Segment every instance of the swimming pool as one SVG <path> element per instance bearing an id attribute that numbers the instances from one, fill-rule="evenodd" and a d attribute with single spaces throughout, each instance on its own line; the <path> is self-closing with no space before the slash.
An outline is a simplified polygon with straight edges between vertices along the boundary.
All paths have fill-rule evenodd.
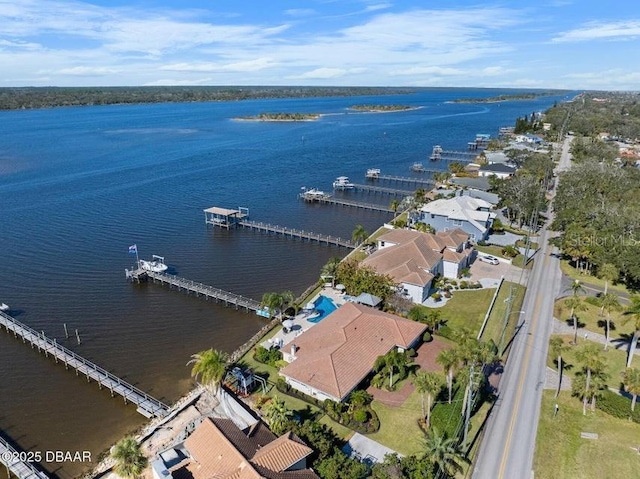
<path id="1" fill-rule="evenodd" d="M 327 316 L 337 309 L 337 307 L 330 298 L 320 295 L 314 303 L 315 307 L 315 311 L 320 313 L 320 315 L 306 320 L 313 323 L 318 323 Z"/>

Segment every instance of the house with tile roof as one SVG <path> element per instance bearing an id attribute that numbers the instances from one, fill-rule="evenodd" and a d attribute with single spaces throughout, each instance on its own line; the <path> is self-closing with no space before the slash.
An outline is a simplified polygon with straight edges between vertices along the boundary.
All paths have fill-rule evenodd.
<path id="1" fill-rule="evenodd" d="M 313 327 L 303 332 L 283 350 L 283 359 L 290 363 L 279 371 L 290 386 L 321 401 L 328 399 L 339 402 L 343 401 L 372 371 L 376 359 L 394 349 L 405 350 L 417 346 L 426 328 L 424 324 L 412 321 L 362 305 L 347 302 Z"/>
<path id="2" fill-rule="evenodd" d="M 365 259 L 362 264 L 371 267 L 380 274 L 389 275 L 397 283 L 402 286 L 404 294 L 414 302 L 419 304 L 424 302 L 429 296 L 433 279 L 439 275 L 454 279 L 458 277 L 462 269 L 469 266 L 473 249 L 469 243 L 469 235 L 460 229 L 439 232 L 434 234 L 404 229 L 397 229 L 380 236 L 377 241 L 377 250 Z"/>
<path id="3" fill-rule="evenodd" d="M 428 203 L 421 208 L 418 220 L 432 226 L 438 232 L 459 228 L 468 234 L 472 241 L 486 240 L 489 234 L 490 229 L 496 216 L 495 212 L 491 211 L 492 205 L 488 202 L 481 199 L 467 196 L 456 196 L 452 198 L 441 199 Z"/>
<path id="4" fill-rule="evenodd" d="M 159 454 L 158 458 L 152 461 L 153 479 L 319 479 L 314 472 L 306 467 L 306 458 L 314 451 L 292 432 L 276 437 L 261 421 L 242 431 L 231 420 L 206 417 L 188 438 L 182 443 Z"/>

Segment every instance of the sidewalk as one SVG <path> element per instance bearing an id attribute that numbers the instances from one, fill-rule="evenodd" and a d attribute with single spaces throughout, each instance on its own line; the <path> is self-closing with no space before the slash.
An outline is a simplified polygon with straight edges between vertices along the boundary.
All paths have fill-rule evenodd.
<path id="1" fill-rule="evenodd" d="M 584 339 L 602 344 L 604 345 L 606 340 L 605 335 L 578 327 L 578 339 Z M 554 317 L 553 322 L 553 334 L 568 335 L 574 336 L 574 327 Z M 609 345 L 614 348 L 627 352 L 630 344 L 626 341 L 618 337 L 614 337 L 610 338 Z M 640 355 L 640 351 L 637 347 L 635 353 L 633 354 Z"/>

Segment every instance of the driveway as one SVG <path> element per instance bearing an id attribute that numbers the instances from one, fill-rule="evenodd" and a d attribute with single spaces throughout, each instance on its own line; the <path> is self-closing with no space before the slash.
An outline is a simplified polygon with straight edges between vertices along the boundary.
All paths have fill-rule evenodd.
<path id="1" fill-rule="evenodd" d="M 489 264 L 476 259 L 471 266 L 470 271 L 471 274 L 470 281 L 480 281 L 485 287 L 490 286 L 497 286 L 497 285 L 502 275 L 506 281 L 519 282 L 522 273 L 522 269 L 507 263 L 500 262 L 498 265 Z M 523 276 L 522 281 L 525 282 L 528 274 L 528 269 Z"/>

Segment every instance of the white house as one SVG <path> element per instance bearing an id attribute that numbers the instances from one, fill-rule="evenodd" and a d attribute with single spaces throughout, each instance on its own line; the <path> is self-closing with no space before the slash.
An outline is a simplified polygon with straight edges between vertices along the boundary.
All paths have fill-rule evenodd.
<path id="1" fill-rule="evenodd" d="M 496 214 L 491 211 L 492 205 L 488 202 L 478 198 L 473 198 L 466 196 L 457 196 L 453 198 L 435 200 L 425 205 L 421 208 L 418 221 L 431 225 L 438 232 L 459 228 L 469 235 L 471 241 L 480 241 L 486 239 Z"/>
<path id="2" fill-rule="evenodd" d="M 478 173 L 479 176 L 487 177 L 494 176 L 501 179 L 509 178 L 515 174 L 516 169 L 512 167 L 505 164 L 499 163 L 495 163 L 493 164 L 489 164 L 483 165 L 479 168 Z"/>

